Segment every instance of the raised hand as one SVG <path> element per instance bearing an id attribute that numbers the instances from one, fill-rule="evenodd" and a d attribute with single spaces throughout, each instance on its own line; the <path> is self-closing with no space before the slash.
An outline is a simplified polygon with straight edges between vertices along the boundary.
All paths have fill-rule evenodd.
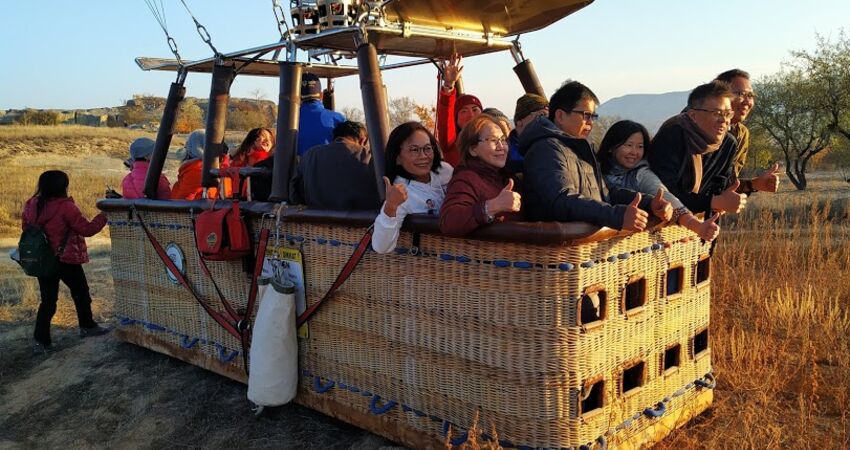
<path id="1" fill-rule="evenodd" d="M 640 193 L 637 193 L 634 199 L 628 206 L 625 212 L 622 230 L 631 231 L 643 231 L 646 227 L 648 219 L 648 215 L 646 211 L 641 210 L 639 207 L 642 197 Z"/>
<path id="2" fill-rule="evenodd" d="M 664 198 L 664 188 L 659 188 L 651 203 L 651 207 L 653 214 L 664 222 L 668 221 L 672 218 L 673 210 L 671 203 Z"/>
<path id="3" fill-rule="evenodd" d="M 752 180 L 752 185 L 756 190 L 766 192 L 775 192 L 778 190 L 779 182 L 779 178 L 778 174 L 779 170 L 779 163 L 774 163 L 768 170 L 762 173 L 757 177 Z"/>
<path id="4" fill-rule="evenodd" d="M 740 181 L 736 180 L 732 185 L 720 194 L 712 197 L 711 202 L 711 208 L 716 211 L 732 213 L 737 213 L 744 209 L 746 205 L 747 197 L 745 194 L 738 194 L 736 191 L 740 185 Z"/>
<path id="5" fill-rule="evenodd" d="M 700 223 L 693 231 L 700 236 L 700 238 L 706 241 L 711 241 L 715 239 L 718 235 L 720 231 L 720 226 L 715 222 L 720 218 L 721 214 L 716 212 L 711 218 Z"/>
<path id="6" fill-rule="evenodd" d="M 397 212 L 398 207 L 406 201 L 408 197 L 408 193 L 404 184 L 391 184 L 389 179 L 385 176 L 383 178 L 385 186 L 386 198 L 383 212 L 390 217 L 395 217 Z"/>
<path id="7" fill-rule="evenodd" d="M 507 184 L 496 197 L 489 199 L 486 203 L 487 211 L 490 215 L 494 216 L 499 213 L 504 212 L 516 212 L 520 211 L 521 205 L 521 197 L 519 193 L 513 192 L 514 184 L 513 180 L 509 179 Z"/>
<path id="8" fill-rule="evenodd" d="M 460 77 L 463 69 L 461 56 L 456 53 L 453 53 L 448 61 L 441 61 L 440 66 L 443 76 L 443 87 L 447 90 L 452 90 Z"/>

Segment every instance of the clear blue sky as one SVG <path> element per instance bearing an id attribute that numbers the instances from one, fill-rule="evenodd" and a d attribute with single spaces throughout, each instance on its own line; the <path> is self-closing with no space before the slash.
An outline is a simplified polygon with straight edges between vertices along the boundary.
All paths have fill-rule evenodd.
<path id="1" fill-rule="evenodd" d="M 577 79 L 591 87 L 603 101 L 628 93 L 656 93 L 687 90 L 728 68 L 741 67 L 757 77 L 779 70 L 781 61 L 789 59 L 789 50 L 814 48 L 815 33 L 835 37 L 850 15 L 850 3 L 846 0 L 816 0 L 809 2 L 782 0 L 596 0 L 593 4 L 543 30 L 522 37 L 524 52 L 534 63 L 548 95 L 566 78 Z M 0 84 L 0 108 L 83 108 L 118 105 L 136 93 L 165 96 L 174 73 L 141 71 L 134 63 L 134 56 L 171 56 L 164 35 L 142 0 L 88 0 L 84 1 L 4 1 L 0 43 L 4 60 Z M 190 8 L 211 33 L 213 43 L 223 53 L 279 40 L 270 0 L 186 0 Z M 479 96 L 486 106 L 497 106 L 511 115 L 515 99 L 523 92 L 511 69 L 514 60 L 505 52 L 465 60 L 465 89 Z M 435 68 L 427 66 L 386 72 L 384 78 L 390 97 L 409 96 L 424 104 L 433 104 L 436 93 Z M 184 59 L 201 59 L 212 53 L 198 37 L 193 22 L 178 0 L 164 0 L 168 26 Z M 237 76 L 231 94 L 246 97 L 259 88 L 268 100 L 277 98 L 277 80 Z M 337 106 L 360 106 L 360 93 L 356 77 L 337 82 Z M 190 74 L 186 84 L 189 96 L 208 97 L 209 75 Z"/>

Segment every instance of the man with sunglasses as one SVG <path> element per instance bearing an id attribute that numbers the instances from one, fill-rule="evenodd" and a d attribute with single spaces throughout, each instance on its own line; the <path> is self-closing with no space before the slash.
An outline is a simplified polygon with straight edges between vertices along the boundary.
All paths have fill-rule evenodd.
<path id="1" fill-rule="evenodd" d="M 731 120 L 735 113 L 731 105 L 732 93 L 728 83 L 716 80 L 693 89 L 689 96 L 687 110 L 667 120 L 652 139 L 647 157 L 651 168 L 672 194 L 681 200 L 688 209 L 695 213 L 707 213 L 711 210 L 734 213 L 739 212 L 746 205 L 746 195 L 736 192 L 740 184 L 735 175 L 733 163 L 737 148 L 737 142 L 728 132 Z"/>
<path id="2" fill-rule="evenodd" d="M 732 118 L 729 132 L 734 136 L 737 142 L 737 148 L 733 163 L 735 176 L 739 177 L 742 170 L 745 165 L 749 146 L 749 131 L 744 122 L 754 107 L 756 97 L 750 82 L 750 76 L 747 72 L 740 69 L 731 69 L 718 75 L 715 79 L 729 84 L 732 92 L 731 106 L 734 113 Z M 753 179 L 742 179 L 738 192 L 749 194 L 756 191 L 774 192 L 778 189 L 779 181 L 777 173 L 779 168 L 775 162 L 772 167 Z"/>
<path id="3" fill-rule="evenodd" d="M 668 221 L 672 213 L 671 205 L 661 197 L 654 199 L 626 189 L 608 189 L 601 177 L 601 170 L 594 151 L 587 139 L 598 116 L 595 111 L 599 101 L 591 90 L 576 80 L 563 84 L 550 99 L 548 116 L 538 116 L 529 123 L 519 136 L 519 151 L 524 154 L 524 179 L 523 206 L 528 220 L 537 221 L 586 222 L 619 230 L 640 231 L 646 227 L 650 210 L 656 215 Z"/>

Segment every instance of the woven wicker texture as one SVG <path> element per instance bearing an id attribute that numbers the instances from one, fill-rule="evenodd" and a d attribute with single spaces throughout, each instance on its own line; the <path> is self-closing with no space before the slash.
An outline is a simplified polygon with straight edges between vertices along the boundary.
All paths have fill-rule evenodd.
<path id="1" fill-rule="evenodd" d="M 356 409 L 369 410 L 375 395 L 399 405 L 382 412 L 384 419 L 440 438 L 448 423 L 464 430 L 478 411 L 485 430 L 494 424 L 502 440 L 531 447 L 578 447 L 604 435 L 612 442 L 628 438 L 653 423 L 647 416 L 628 421 L 668 396 L 667 408 L 686 408 L 696 392 L 692 382 L 711 372 L 709 348 L 693 358 L 694 335 L 708 327 L 710 280 L 697 285 L 697 265 L 710 248 L 681 227 L 667 227 L 660 231 L 574 246 L 553 247 L 493 243 L 428 235 L 419 235 L 417 256 L 408 252 L 414 240 L 410 233 L 402 233 L 397 254 L 383 255 L 368 252 L 346 283 L 310 322 L 310 339 L 300 340 L 300 367 L 305 373 L 298 396 L 320 396 Z M 241 345 L 207 316 L 190 295 L 167 278 L 164 267 L 139 227 L 123 213 L 110 213 L 117 315 L 164 326 L 173 333 L 159 333 L 185 348 L 186 336 L 199 339 L 198 350 L 224 360 Z M 281 244 L 303 250 L 309 305 L 322 297 L 366 230 L 339 226 L 283 223 L 280 230 Z M 210 304 L 220 308 L 212 286 L 199 270 L 189 220 L 185 215 L 143 212 L 161 243 L 176 242 L 186 254 L 187 275 Z M 249 283 L 239 263 L 209 263 L 214 275 L 230 300 L 244 308 Z M 667 296 L 668 268 L 681 266 L 679 292 Z M 670 345 L 680 345 L 677 367 L 664 369 L 671 361 Z M 241 356 L 228 363 L 241 366 Z"/>

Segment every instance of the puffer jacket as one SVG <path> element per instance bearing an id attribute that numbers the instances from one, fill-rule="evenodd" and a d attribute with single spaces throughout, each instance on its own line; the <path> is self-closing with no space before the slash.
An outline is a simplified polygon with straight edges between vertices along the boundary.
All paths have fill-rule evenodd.
<path id="1" fill-rule="evenodd" d="M 89 221 L 84 217 L 72 197 L 48 199 L 39 215 L 37 209 L 38 197 L 32 197 L 26 203 L 22 215 L 22 230 L 34 224 L 43 229 L 54 251 L 58 252 L 60 247 L 67 236 L 64 250 L 60 257 L 61 262 L 69 264 L 83 264 L 88 262 L 89 258 L 84 237 L 91 237 L 103 229 L 108 219 L 102 212 Z"/>
<path id="2" fill-rule="evenodd" d="M 144 198 L 144 187 L 146 174 L 149 166 L 149 161 L 134 161 L 131 172 L 122 180 L 122 194 L 125 199 L 135 199 Z M 160 175 L 157 191 L 157 199 L 170 199 L 171 191 L 169 183 L 167 179 L 164 175 Z"/>
<path id="3" fill-rule="evenodd" d="M 608 190 L 601 176 L 601 170 L 594 151 L 587 140 L 572 138 L 564 133 L 546 117 L 537 117 L 519 136 L 519 150 L 524 156 L 524 181 L 523 204 L 527 219 L 536 221 L 586 222 L 615 229 L 622 229 L 627 204 L 633 200 L 636 193 L 630 190 L 614 188 Z M 645 195 L 640 205 L 641 209 L 650 211 L 651 195 Z"/>

